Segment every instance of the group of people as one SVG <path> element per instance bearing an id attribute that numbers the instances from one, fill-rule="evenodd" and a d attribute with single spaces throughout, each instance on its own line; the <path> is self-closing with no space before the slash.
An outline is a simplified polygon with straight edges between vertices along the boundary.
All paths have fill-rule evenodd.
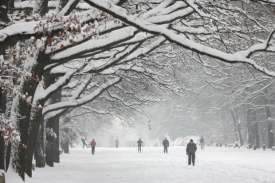
<path id="1" fill-rule="evenodd" d="M 194 167 L 195 163 L 195 153 L 197 149 L 197 147 L 195 143 L 194 144 L 193 139 L 190 139 L 190 141 L 187 145 L 186 149 L 186 153 L 188 156 L 188 165 L 194 164 L 193 165 Z M 164 153 L 168 153 L 169 142 L 167 138 L 166 137 L 163 141 Z M 143 142 L 142 141 L 140 137 L 138 141 L 137 140 L 138 148 L 138 153 L 141 153 L 141 146 Z M 201 149 L 204 149 L 204 140 L 202 136 L 200 140 Z"/>
<path id="2" fill-rule="evenodd" d="M 96 143 L 94 139 L 90 142 L 91 150 L 92 155 L 94 155 L 95 151 L 95 149 Z M 84 149 L 86 145 L 86 148 L 88 148 L 88 146 L 86 142 L 86 140 L 83 136 L 81 139 L 83 146 Z"/>
<path id="3" fill-rule="evenodd" d="M 193 165 L 194 167 L 195 163 L 195 153 L 197 149 L 197 147 L 196 145 L 193 141 L 193 139 L 190 139 L 190 141 L 187 145 L 186 149 L 186 153 L 188 156 L 188 165 L 194 164 Z M 169 142 L 167 138 L 166 137 L 163 141 L 164 153 L 168 153 Z M 91 148 L 91 152 L 93 156 L 95 152 L 95 149 L 96 143 L 94 139 L 90 142 Z M 143 143 L 140 137 L 138 141 L 137 140 L 138 149 L 138 153 L 141 153 L 141 147 Z M 83 144 L 83 148 L 85 148 L 85 145 L 88 148 L 86 141 L 87 140 L 83 137 L 82 136 L 81 140 Z M 201 149 L 203 150 L 204 148 L 204 140 L 202 136 L 200 140 Z M 117 138 L 115 141 L 116 148 L 118 148 L 119 142 Z"/>
<path id="4" fill-rule="evenodd" d="M 164 153 L 168 153 L 169 142 L 166 137 L 163 142 L 164 149 Z M 138 148 L 138 153 L 141 153 L 141 147 L 143 143 L 140 137 L 138 141 L 137 140 Z"/>
<path id="5" fill-rule="evenodd" d="M 90 142 L 92 156 L 93 155 L 95 154 L 95 149 L 96 143 L 94 139 Z M 84 149 L 85 147 L 88 148 L 88 146 L 86 142 L 86 140 L 83 136 L 81 139 L 83 146 Z M 118 148 L 119 144 L 119 140 L 117 139 L 116 138 L 115 143 L 116 148 Z"/>

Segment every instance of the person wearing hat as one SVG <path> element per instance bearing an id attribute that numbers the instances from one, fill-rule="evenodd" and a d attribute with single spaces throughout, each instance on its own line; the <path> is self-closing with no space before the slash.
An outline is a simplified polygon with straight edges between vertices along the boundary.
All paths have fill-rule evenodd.
<path id="1" fill-rule="evenodd" d="M 188 156 L 188 165 L 191 165 L 191 161 L 192 159 L 192 163 L 194 167 L 195 161 L 195 153 L 197 149 L 197 147 L 195 143 L 194 144 L 192 139 L 190 139 L 190 141 L 187 145 L 186 149 L 186 153 Z"/>

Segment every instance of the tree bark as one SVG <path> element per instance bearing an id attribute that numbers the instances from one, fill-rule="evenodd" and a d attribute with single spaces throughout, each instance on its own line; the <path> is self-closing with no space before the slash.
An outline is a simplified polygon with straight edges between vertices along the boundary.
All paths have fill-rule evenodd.
<path id="1" fill-rule="evenodd" d="M 56 134 L 56 138 L 55 139 L 51 136 L 47 134 L 46 135 L 46 161 L 47 165 L 52 166 L 54 166 L 54 162 L 58 163 L 60 162 L 59 157 L 59 117 L 58 116 L 48 119 L 46 125 L 47 125 L 46 128 L 53 129 L 54 133 Z M 61 91 L 59 91 L 51 96 L 51 103 L 53 104 L 61 101 Z M 56 80 L 56 77 L 50 76 L 48 73 L 48 78 L 51 78 L 47 81 L 50 82 L 47 84 L 54 84 Z"/>
<path id="2" fill-rule="evenodd" d="M 59 12 L 65 7 L 69 0 L 60 0 L 58 8 L 58 12 Z"/>
<path id="3" fill-rule="evenodd" d="M 6 109 L 6 96 L 3 92 L 1 88 L 0 91 L 0 113 L 5 113 Z"/>
<path id="4" fill-rule="evenodd" d="M 269 132 L 268 136 L 268 140 L 269 144 L 268 147 L 271 148 L 273 148 L 271 147 L 275 145 L 274 140 L 274 131 L 272 122 L 271 120 L 268 124 L 268 134 Z"/>
<path id="5" fill-rule="evenodd" d="M 59 152 L 59 142 L 60 144 L 59 139 L 59 118 L 57 115 L 54 120 L 53 131 L 55 132 L 56 136 L 56 138 L 54 142 L 53 149 L 53 161 L 57 163 L 61 162 L 60 161 Z M 55 103 L 61 102 L 61 91 L 60 91 L 55 94 Z"/>
<path id="6" fill-rule="evenodd" d="M 266 106 L 267 122 L 267 131 L 268 135 L 267 133 L 268 139 L 268 147 L 271 148 L 272 148 L 273 145 L 274 147 L 274 133 L 273 124 L 271 118 L 271 110 L 269 106 Z M 266 99 L 266 105 L 268 104 Z"/>
<path id="7" fill-rule="evenodd" d="M 234 129 L 236 138 L 240 146 L 244 145 L 243 144 L 243 140 L 241 132 L 241 125 L 239 124 L 238 117 L 239 116 L 235 115 L 233 109 L 230 109 L 231 114 L 233 119 Z"/>
<path id="8" fill-rule="evenodd" d="M 0 3 L 0 24 L 1 22 L 8 23 L 9 21 L 8 14 L 9 0 L 1 0 Z"/>
<path id="9" fill-rule="evenodd" d="M 5 144 L 3 135 L 1 131 L 0 132 L 0 169 L 5 170 L 4 153 L 5 155 Z M 5 113 L 6 107 L 6 98 L 1 88 L 0 91 L 0 113 Z"/>
<path id="10" fill-rule="evenodd" d="M 14 8 L 14 0 L 9 0 L 8 5 L 9 9 L 12 8 Z"/>
<path id="11" fill-rule="evenodd" d="M 54 165 L 53 160 L 53 150 L 54 140 L 55 140 L 52 136 L 47 133 L 46 134 L 46 164 L 51 167 L 55 166 Z M 53 129 L 54 119 L 55 118 L 51 118 L 47 120 L 46 124 L 46 128 Z"/>
<path id="12" fill-rule="evenodd" d="M 11 154 L 11 148 L 12 144 L 9 142 L 7 147 L 6 158 L 6 173 L 9 167 Z"/>
<path id="13" fill-rule="evenodd" d="M 42 119 L 42 109 L 37 107 L 32 109 L 31 116 L 28 133 L 28 143 L 27 147 L 26 164 L 26 168 L 25 166 L 26 174 L 30 177 L 32 177 L 32 163 L 35 146 L 37 137 L 40 124 L 40 122 Z"/>
<path id="14" fill-rule="evenodd" d="M 75 9 L 77 5 L 80 1 L 81 0 L 75 0 L 70 6 L 67 10 L 64 15 L 68 15 Z M 70 0 L 60 0 L 60 3 L 58 8 L 59 12 L 66 6 L 69 1 Z"/>
<path id="15" fill-rule="evenodd" d="M 45 167 L 44 149 L 44 121 L 45 120 L 41 119 L 37 139 L 35 147 L 35 155 L 36 163 L 36 167 Z"/>
<path id="16" fill-rule="evenodd" d="M 27 143 L 29 122 L 31 110 L 31 106 L 30 106 L 24 101 L 20 100 L 19 103 L 19 114 L 20 114 L 24 117 L 20 119 L 18 119 L 17 125 L 17 129 L 20 133 L 20 139 L 21 141 L 19 146 L 14 155 L 13 162 L 13 167 L 15 170 L 24 181 L 25 179 L 25 167 L 26 147 Z"/>
<path id="17" fill-rule="evenodd" d="M 5 155 L 5 145 L 4 138 L 1 131 L 0 132 L 0 169 L 5 170 L 4 153 Z"/>
<path id="18" fill-rule="evenodd" d="M 69 141 L 66 142 L 62 144 L 62 148 L 64 152 L 65 153 L 69 154 Z"/>
<path id="19" fill-rule="evenodd" d="M 49 9 L 48 8 L 48 0 L 43 0 L 41 6 L 40 15 L 43 16 L 47 13 Z"/>
<path id="20" fill-rule="evenodd" d="M 253 143 L 250 145 L 253 145 L 257 147 L 258 148 L 260 148 L 260 140 L 259 135 L 258 124 L 256 120 L 256 116 L 257 112 L 255 109 L 249 109 L 247 112 L 248 121 L 247 121 L 249 125 L 248 128 L 249 126 L 248 132 L 249 130 L 249 136 L 250 140 L 249 138 L 250 143 Z"/>
<path id="21" fill-rule="evenodd" d="M 25 179 L 26 157 L 27 149 L 26 144 L 28 147 L 28 131 L 30 120 L 31 111 L 32 107 L 25 100 L 21 99 L 20 98 L 18 108 L 20 117 L 17 122 L 17 129 L 20 134 L 20 139 L 21 141 L 19 146 L 17 150 L 15 150 L 14 156 L 13 160 L 12 165 L 15 170 L 24 181 Z M 37 83 L 33 80 L 29 80 L 24 82 L 23 87 L 23 93 L 28 93 L 30 96 L 34 96 L 34 93 L 37 86 Z"/>
<path id="22" fill-rule="evenodd" d="M 259 133 L 258 126 L 258 122 L 256 122 L 253 124 L 254 136 L 254 143 L 258 149 L 259 147 L 260 149 L 260 142 Z"/>
<path id="23" fill-rule="evenodd" d="M 53 131 L 55 132 L 56 136 L 56 138 L 53 145 L 53 161 L 57 163 L 60 163 L 59 150 L 59 117 L 55 117 L 53 127 Z"/>
<path id="24" fill-rule="evenodd" d="M 43 16 L 47 13 L 49 9 L 48 8 L 48 0 L 36 0 L 36 3 L 33 11 L 34 15 L 36 13 L 42 16 Z"/>
<path id="25" fill-rule="evenodd" d="M 247 132 L 249 148 L 252 148 L 253 145 L 255 145 L 255 138 L 254 133 L 253 126 L 256 121 L 256 116 L 255 118 L 256 112 L 254 109 L 248 109 L 247 112 Z"/>

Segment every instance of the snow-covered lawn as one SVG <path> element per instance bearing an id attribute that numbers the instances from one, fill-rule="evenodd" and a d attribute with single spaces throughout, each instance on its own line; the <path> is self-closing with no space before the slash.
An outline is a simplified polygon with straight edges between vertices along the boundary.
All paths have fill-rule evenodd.
<path id="1" fill-rule="evenodd" d="M 196 166 L 187 166 L 187 158 L 184 147 L 169 147 L 169 154 L 164 154 L 162 148 L 156 147 L 144 147 L 142 153 L 137 153 L 137 148 L 97 148 L 94 156 L 91 155 L 90 149 L 71 149 L 70 154 L 61 154 L 61 164 L 55 164 L 54 168 L 48 167 L 41 169 L 37 168 L 33 175 L 33 179 L 27 178 L 26 183 L 181 183 L 185 182 L 190 183 L 231 183 L 235 182 L 244 183 L 267 182 L 271 182 L 275 183 L 275 152 L 270 150 L 265 151 L 261 150 L 254 150 L 213 147 L 206 147 L 205 151 L 197 150 L 197 157 Z M 22 183 L 11 171 L 7 175 L 7 183 Z"/>

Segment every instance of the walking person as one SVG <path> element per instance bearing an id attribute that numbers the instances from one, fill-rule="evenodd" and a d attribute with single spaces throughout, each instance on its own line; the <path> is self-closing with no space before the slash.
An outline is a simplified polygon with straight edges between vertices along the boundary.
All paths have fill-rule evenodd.
<path id="1" fill-rule="evenodd" d="M 88 148 L 86 141 L 87 140 L 83 137 L 82 136 L 81 140 L 83 144 L 83 149 L 85 149 L 85 146 Z"/>
<path id="2" fill-rule="evenodd" d="M 119 144 L 119 140 L 117 139 L 116 138 L 115 143 L 116 148 L 118 148 Z"/>
<path id="3" fill-rule="evenodd" d="M 95 149 L 96 143 L 94 139 L 93 139 L 90 144 L 91 146 L 91 150 L 93 156 L 95 152 Z"/>
<path id="4" fill-rule="evenodd" d="M 168 153 L 169 142 L 166 137 L 163 142 L 164 149 L 164 153 Z"/>
<path id="5" fill-rule="evenodd" d="M 201 149 L 204 150 L 204 140 L 203 135 L 200 140 Z"/>
<path id="6" fill-rule="evenodd" d="M 187 145 L 186 149 L 186 153 L 188 156 L 188 165 L 191 165 L 191 160 L 194 167 L 195 163 L 195 153 L 197 149 L 197 147 L 195 143 L 194 144 L 192 139 L 190 139 L 190 141 Z"/>
<path id="7" fill-rule="evenodd" d="M 138 148 L 138 153 L 141 153 L 141 146 L 143 142 L 142 143 L 141 138 L 139 138 L 138 142 L 137 140 Z"/>

